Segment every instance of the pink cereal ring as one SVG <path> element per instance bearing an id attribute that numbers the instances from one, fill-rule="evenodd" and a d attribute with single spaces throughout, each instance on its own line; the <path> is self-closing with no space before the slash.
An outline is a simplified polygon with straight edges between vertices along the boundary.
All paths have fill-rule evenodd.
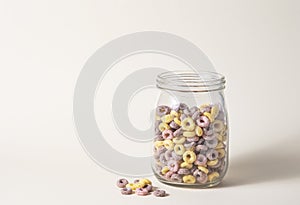
<path id="1" fill-rule="evenodd" d="M 170 130 L 164 130 L 162 134 L 162 137 L 165 139 L 172 139 L 173 137 L 173 132 Z"/>
<path id="2" fill-rule="evenodd" d="M 200 116 L 200 118 L 196 120 L 197 125 L 203 128 L 208 127 L 210 122 L 208 118 L 205 116 Z"/>
<path id="3" fill-rule="evenodd" d="M 135 191 L 137 195 L 141 196 L 145 196 L 149 194 L 148 190 L 144 188 L 137 188 Z"/>
<path id="4" fill-rule="evenodd" d="M 175 173 L 171 171 L 169 171 L 165 174 L 165 178 L 169 180 L 170 180 L 172 175 Z"/>

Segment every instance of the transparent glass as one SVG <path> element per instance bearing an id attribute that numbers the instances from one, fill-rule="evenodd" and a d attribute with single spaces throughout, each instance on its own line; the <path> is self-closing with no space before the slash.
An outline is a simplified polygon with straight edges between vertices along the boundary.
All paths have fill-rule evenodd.
<path id="1" fill-rule="evenodd" d="M 202 188 L 215 186 L 221 182 L 227 170 L 228 164 L 228 125 L 227 112 L 224 99 L 225 77 L 217 73 L 204 71 L 199 73 L 188 71 L 178 71 L 176 72 L 165 72 L 157 76 L 157 87 L 162 90 L 157 103 L 155 119 L 155 134 L 153 146 L 153 157 L 152 168 L 155 175 L 159 181 L 172 185 L 187 186 L 192 186 Z"/>

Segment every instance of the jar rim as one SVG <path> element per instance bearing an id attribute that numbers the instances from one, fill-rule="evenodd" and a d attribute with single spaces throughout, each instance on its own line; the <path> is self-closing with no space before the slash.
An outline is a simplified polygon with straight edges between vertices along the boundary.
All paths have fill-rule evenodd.
<path id="1" fill-rule="evenodd" d="M 169 71 L 161 73 L 157 75 L 156 82 L 156 86 L 159 88 L 173 91 L 186 92 L 208 92 L 222 90 L 225 88 L 225 77 L 221 74 L 216 72 L 206 71 L 201 71 L 197 72 L 189 70 L 182 70 L 180 71 Z"/>

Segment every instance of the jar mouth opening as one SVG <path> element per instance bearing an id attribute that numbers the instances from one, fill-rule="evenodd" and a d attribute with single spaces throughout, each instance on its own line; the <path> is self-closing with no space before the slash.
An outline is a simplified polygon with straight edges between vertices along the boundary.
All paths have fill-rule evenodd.
<path id="1" fill-rule="evenodd" d="M 213 91 L 222 90 L 225 88 L 225 77 L 219 73 L 207 71 L 202 71 L 198 72 L 186 70 L 180 71 L 169 71 L 161 73 L 157 76 L 156 80 L 156 84 L 158 88 L 182 92 L 209 92 Z"/>

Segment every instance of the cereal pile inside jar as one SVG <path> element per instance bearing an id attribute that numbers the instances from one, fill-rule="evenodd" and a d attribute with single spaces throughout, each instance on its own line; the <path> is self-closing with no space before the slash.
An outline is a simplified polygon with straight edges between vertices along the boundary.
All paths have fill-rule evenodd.
<path id="1" fill-rule="evenodd" d="M 163 105 L 156 108 L 156 118 L 155 129 L 156 135 L 154 141 L 154 170 L 157 175 L 167 182 L 183 184 L 207 184 L 217 182 L 226 170 L 226 160 L 227 154 L 226 150 L 227 132 L 226 118 L 224 112 L 218 104 L 205 104 L 198 107 L 195 106 L 190 108 L 185 103 L 181 103 L 171 108 L 171 107 Z"/>

